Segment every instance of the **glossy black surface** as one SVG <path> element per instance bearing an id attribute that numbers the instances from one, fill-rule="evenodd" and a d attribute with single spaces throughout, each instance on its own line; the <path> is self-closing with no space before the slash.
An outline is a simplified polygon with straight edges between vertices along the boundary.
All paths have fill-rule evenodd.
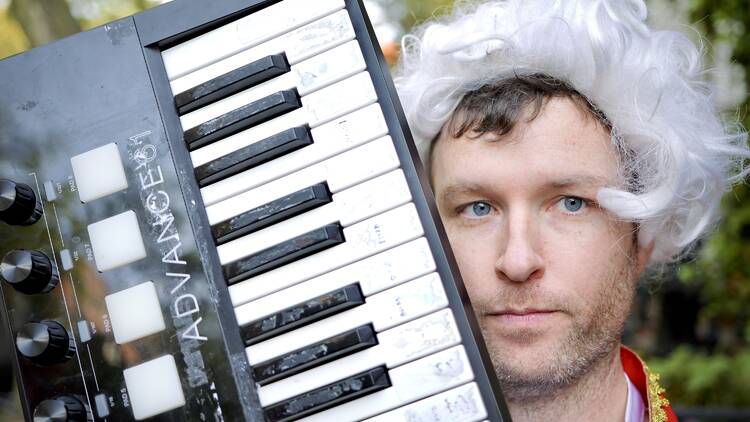
<path id="1" fill-rule="evenodd" d="M 29 250 L 15 250 L 7 253 L 2 259 L 0 263 L 0 277 L 18 291 L 27 294 L 32 294 L 47 293 L 57 286 L 59 278 L 48 256 L 39 251 Z"/>
<path id="2" fill-rule="evenodd" d="M 212 231 L 218 245 L 219 245 L 282 221 L 331 202 L 332 198 L 326 183 L 319 183 L 282 197 L 217 224 L 212 227 Z"/>
<path id="3" fill-rule="evenodd" d="M 217 420 L 259 420 L 261 411 L 255 409 L 251 377 L 224 281 L 215 284 L 208 279 L 204 265 L 215 258 L 194 235 L 194 220 L 205 219 L 202 204 L 183 199 L 198 188 L 192 173 L 178 172 L 174 155 L 188 154 L 183 138 L 168 139 L 164 116 L 178 116 L 170 93 L 167 108 L 160 108 L 156 86 L 168 87 L 159 51 L 143 46 L 133 18 L 127 18 L 0 62 L 0 170 L 0 177 L 31 186 L 45 214 L 32 226 L 0 226 L 0 256 L 14 249 L 38 250 L 48 256 L 60 279 L 58 287 L 43 295 L 25 295 L 2 282 L 3 313 L 13 337 L 28 321 L 57 321 L 65 327 L 78 351 L 64 363 L 44 367 L 15 352 L 19 389 L 26 418 L 31 419 L 35 407 L 43 401 L 64 394 L 79 396 L 96 418 L 95 396 L 103 396 L 108 421 L 132 421 L 133 414 L 122 370 L 167 354 L 174 355 L 187 404 L 158 416 L 154 420 Z M 166 325 L 165 331 L 124 344 L 116 344 L 104 297 L 147 281 L 154 283 Z M 102 273 L 97 271 L 87 225 L 127 211 L 135 212 L 148 257 L 143 260 Z M 80 201 L 69 158 L 110 143 L 115 143 L 125 170 L 128 188 L 83 205 Z M 61 251 L 69 251 L 73 267 L 66 270 L 61 267 Z M 47 181 L 54 192 L 54 200 L 45 200 L 41 190 Z M 183 1 L 198 16 L 203 8 L 201 2 Z M 182 19 L 176 15 L 171 19 L 176 26 Z"/>
<path id="4" fill-rule="evenodd" d="M 181 93 L 175 96 L 175 103 L 180 115 L 184 114 L 197 109 L 280 75 L 291 70 L 284 53 L 265 57 L 215 78 Z"/>
<path id="5" fill-rule="evenodd" d="M 42 321 L 38 322 L 29 322 L 23 325 L 16 335 L 16 347 L 20 355 L 32 362 L 39 365 L 54 365 L 64 363 L 70 359 L 75 352 L 75 345 L 69 333 L 63 325 L 56 321 Z"/>
<path id="6" fill-rule="evenodd" d="M 0 221 L 10 225 L 30 225 L 35 223 L 41 218 L 43 210 L 32 188 L 26 184 L 18 183 L 5 179 L 0 179 Z"/>
<path id="7" fill-rule="evenodd" d="M 280 380 L 307 370 L 336 360 L 378 344 L 374 329 L 371 324 L 367 324 L 321 341 L 293 351 L 270 361 L 264 362 L 254 366 L 253 371 L 256 380 L 261 386 Z"/>
<path id="8" fill-rule="evenodd" d="M 248 346 L 282 334 L 360 305 L 364 304 L 365 300 L 358 283 L 355 283 L 319 296 L 304 302 L 291 306 L 271 315 L 245 325 L 240 328 L 244 342 Z"/>
<path id="9" fill-rule="evenodd" d="M 13 383 L 14 373 L 13 375 L 14 362 L 12 358 L 12 354 L 15 355 L 15 351 L 14 342 L 11 336 L 8 332 L 6 322 L 0 313 L 0 408 L 3 400 L 2 394 L 10 392 L 13 387 Z"/>
<path id="10" fill-rule="evenodd" d="M 229 177 L 299 149 L 314 143 L 307 125 L 288 129 L 226 155 L 196 168 L 196 176 L 201 187 Z"/>
<path id="11" fill-rule="evenodd" d="M 333 223 L 275 245 L 249 256 L 223 266 L 226 279 L 229 285 L 261 273 L 266 272 L 332 247 L 344 242 L 343 228 L 340 223 Z"/>
<path id="12" fill-rule="evenodd" d="M 49 399 L 42 402 L 34 409 L 34 422 L 86 422 L 87 418 L 87 412 L 82 402 L 76 397 L 62 395 L 53 399 Z"/>
<path id="13" fill-rule="evenodd" d="M 392 386 L 385 366 L 381 366 L 292 398 L 266 408 L 265 413 L 267 420 L 275 422 L 281 422 L 292 421 L 365 396 Z"/>
<path id="14" fill-rule="evenodd" d="M 296 89 L 291 89 L 278 92 L 252 102 L 232 111 L 189 129 L 184 132 L 184 138 L 190 149 L 194 150 L 201 147 L 288 112 L 301 107 L 301 101 Z"/>

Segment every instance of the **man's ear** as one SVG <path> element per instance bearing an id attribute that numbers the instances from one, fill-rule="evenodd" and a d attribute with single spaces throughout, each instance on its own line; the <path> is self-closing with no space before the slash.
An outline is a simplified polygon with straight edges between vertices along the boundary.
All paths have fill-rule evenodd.
<path id="1" fill-rule="evenodd" d="M 637 261 L 637 273 L 639 276 L 642 274 L 649 262 L 655 245 L 655 243 L 653 240 L 643 247 L 638 242 Z"/>

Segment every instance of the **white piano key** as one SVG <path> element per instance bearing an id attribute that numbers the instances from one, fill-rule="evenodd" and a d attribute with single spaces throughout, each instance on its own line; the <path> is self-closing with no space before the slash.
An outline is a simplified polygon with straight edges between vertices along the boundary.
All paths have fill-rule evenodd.
<path id="1" fill-rule="evenodd" d="M 242 325 L 264 318 L 295 304 L 301 303 L 358 281 L 364 295 L 369 296 L 435 270 L 435 263 L 425 237 L 416 240 L 339 269 L 253 301 L 246 300 L 242 294 L 243 290 L 237 285 L 230 286 L 229 289 L 238 322 Z"/>
<path id="2" fill-rule="evenodd" d="M 212 184 L 202 189 L 201 192 L 206 205 L 211 205 L 221 200 L 307 167 L 387 134 L 387 128 L 379 104 L 373 104 L 367 107 L 346 115 L 312 130 L 313 144 L 264 164 Z M 201 153 L 202 149 L 194 152 Z"/>
<path id="3" fill-rule="evenodd" d="M 292 331 L 250 346 L 246 350 L 250 364 L 254 365 L 288 353 L 292 351 L 327 338 L 334 334 L 340 333 L 371 322 L 377 333 L 420 317 L 445 307 L 449 304 L 440 278 L 437 273 L 432 273 L 369 297 L 364 304 Z"/>
<path id="4" fill-rule="evenodd" d="M 384 364 L 390 369 L 456 345 L 460 342 L 460 335 L 450 309 L 445 309 L 378 334 L 378 344 L 365 350 L 331 362 L 259 388 L 258 392 L 261 405 L 266 406 L 282 401 L 378 366 Z"/>
<path id="5" fill-rule="evenodd" d="M 231 23 L 211 31 L 161 52 L 170 81 L 174 79 L 213 63 L 271 38 L 275 37 L 344 8 L 344 0 L 284 0 Z"/>
<path id="6" fill-rule="evenodd" d="M 304 96 L 365 70 L 366 66 L 357 41 L 354 40 L 292 66 L 289 72 L 189 113 L 181 116 L 181 123 L 184 131 L 255 101 L 280 91 L 296 88 L 300 96 Z"/>
<path id="7" fill-rule="evenodd" d="M 461 385 L 473 380 L 474 376 L 471 366 L 463 346 L 454 347 L 388 371 L 392 387 L 299 420 L 307 422 L 352 421 L 364 419 Z"/>
<path id="8" fill-rule="evenodd" d="M 308 24 L 284 35 L 270 40 L 179 77 L 170 82 L 173 94 L 178 94 L 254 61 L 272 54 L 285 53 L 289 64 L 295 64 L 355 38 L 354 32 L 347 10 L 342 10 Z"/>
<path id="9" fill-rule="evenodd" d="M 473 382 L 424 399 L 366 420 L 363 422 L 479 422 L 488 416 L 477 384 Z"/>
<path id="10" fill-rule="evenodd" d="M 307 257 L 233 285 L 237 294 L 248 300 L 253 300 L 294 285 L 322 274 L 329 272 L 378 253 L 423 236 L 423 229 L 414 205 L 410 203 L 344 229 L 345 243 Z"/>
<path id="11" fill-rule="evenodd" d="M 377 97 L 370 76 L 366 71 L 358 74 L 306 96 L 301 103 L 303 107 L 203 147 L 193 152 L 193 165 L 197 166 L 216 159 L 238 149 L 259 141 L 289 128 L 308 124 L 312 129 L 336 118 L 366 106 L 376 101 Z M 202 151 L 197 157 L 198 151 Z"/>
<path id="12" fill-rule="evenodd" d="M 219 246 L 218 251 L 221 264 L 226 264 L 259 252 L 273 245 L 283 242 L 325 225 L 337 222 L 346 227 L 368 218 L 404 204 L 411 200 L 409 189 L 402 171 L 397 170 L 357 185 L 333 195 L 332 202 L 294 217 L 278 223 L 254 233 L 249 234 Z"/>
<path id="13" fill-rule="evenodd" d="M 211 205 L 206 208 L 209 222 L 212 226 L 244 212 L 265 204 L 281 197 L 317 183 L 326 182 L 332 194 L 397 168 L 400 164 L 391 138 L 386 136 L 354 149 L 268 183 Z"/>

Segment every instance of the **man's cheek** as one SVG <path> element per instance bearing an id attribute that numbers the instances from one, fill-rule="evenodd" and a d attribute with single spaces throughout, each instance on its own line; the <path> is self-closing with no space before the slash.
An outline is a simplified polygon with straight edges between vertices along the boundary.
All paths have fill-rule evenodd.
<path id="1" fill-rule="evenodd" d="M 484 292 L 488 290 L 492 280 L 488 278 L 492 273 L 490 264 L 484 263 L 479 260 L 477 255 L 465 250 L 454 251 L 463 282 L 466 288 L 472 302 L 476 302 L 484 296 Z"/>

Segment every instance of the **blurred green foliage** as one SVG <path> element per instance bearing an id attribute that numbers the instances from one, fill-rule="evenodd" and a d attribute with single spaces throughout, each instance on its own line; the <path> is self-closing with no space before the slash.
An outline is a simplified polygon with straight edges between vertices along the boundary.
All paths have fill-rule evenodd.
<path id="1" fill-rule="evenodd" d="M 717 319 L 724 323 L 748 323 L 750 314 L 750 249 L 750 193 L 746 183 L 736 187 L 731 194 L 727 195 L 723 204 L 726 216 L 718 231 L 706 243 L 696 260 L 682 266 L 679 273 L 681 280 L 687 283 L 700 285 L 707 305 L 704 310 L 703 318 Z M 744 68 L 745 81 L 750 82 L 750 32 L 746 31 L 750 23 L 750 10 L 746 0 L 692 0 L 692 15 L 697 25 L 711 43 L 725 42 L 732 46 L 732 59 Z M 747 113 L 748 101 L 746 100 L 731 117 L 739 116 L 745 127 L 750 127 L 750 117 Z M 745 347 L 750 343 L 750 325 L 741 336 Z"/>
<path id="2" fill-rule="evenodd" d="M 415 25 L 421 23 L 430 18 L 440 16 L 449 13 L 454 2 L 453 0 L 403 0 L 408 11 L 403 18 L 401 23 L 407 31 Z"/>
<path id="3" fill-rule="evenodd" d="M 0 58 L 3 58 L 12 55 L 30 48 L 30 44 L 25 34 L 20 26 L 7 9 L 5 10 L 0 10 L 0 41 Z"/>
<path id="4" fill-rule="evenodd" d="M 707 406 L 746 407 L 750 406 L 750 350 L 745 350 L 735 354 L 710 354 L 692 349 L 688 346 L 680 346 L 665 358 L 654 358 L 649 360 L 650 369 L 660 374 L 664 386 L 672 403 L 694 406 Z"/>
<path id="5" fill-rule="evenodd" d="M 743 183 L 726 196 L 723 203 L 725 218 L 715 234 L 706 240 L 694 259 L 678 267 L 678 277 L 684 283 L 699 290 L 703 305 L 699 318 L 698 326 L 709 326 L 715 333 L 716 343 L 708 350 L 688 345 L 680 346 L 667 357 L 649 359 L 649 364 L 655 371 L 660 372 L 671 401 L 683 405 L 750 406 L 750 189 Z M 691 19 L 712 47 L 722 42 L 731 46 L 733 62 L 743 67 L 746 84 L 750 82 L 750 13 L 747 0 L 691 0 Z M 747 112 L 748 104 L 747 100 L 726 116 L 729 121 L 740 120 L 745 127 L 750 127 L 750 117 Z"/>

